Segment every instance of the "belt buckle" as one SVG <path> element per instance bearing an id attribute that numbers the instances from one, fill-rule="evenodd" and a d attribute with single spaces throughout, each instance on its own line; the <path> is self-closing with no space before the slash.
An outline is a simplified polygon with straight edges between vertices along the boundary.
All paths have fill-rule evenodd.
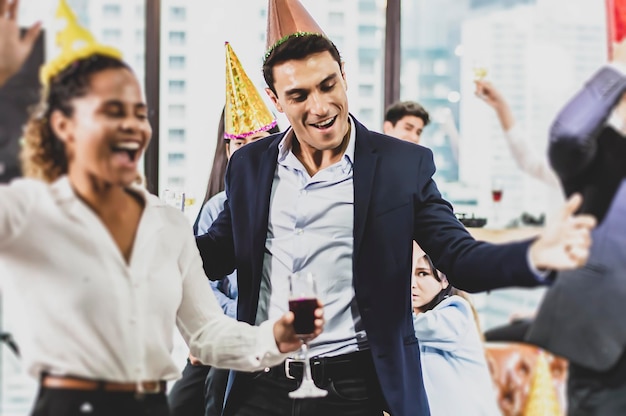
<path id="1" fill-rule="evenodd" d="M 290 364 L 293 362 L 301 362 L 305 365 L 305 360 L 301 359 L 289 358 L 290 357 L 286 358 L 284 363 L 285 375 L 288 379 L 293 379 L 293 380 L 297 379 L 295 377 L 291 375 L 290 368 Z"/>
<path id="2" fill-rule="evenodd" d="M 147 394 L 157 394 L 161 392 L 161 383 L 157 381 L 158 382 L 154 382 L 154 387 L 150 388 L 146 388 L 145 383 L 151 384 L 151 382 L 146 382 L 138 381 L 136 385 L 137 385 L 136 394 L 138 397 L 142 397 L 146 395 Z"/>

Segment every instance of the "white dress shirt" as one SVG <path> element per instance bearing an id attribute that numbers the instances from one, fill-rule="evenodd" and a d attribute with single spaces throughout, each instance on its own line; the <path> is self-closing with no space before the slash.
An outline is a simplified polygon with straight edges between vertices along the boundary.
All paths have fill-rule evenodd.
<path id="1" fill-rule="evenodd" d="M 43 372 L 122 382 L 179 378 L 179 369 L 170 356 L 175 324 L 189 345 L 192 354 L 207 364 L 247 371 L 257 370 L 280 363 L 287 356 L 278 352 L 271 322 L 253 327 L 226 317 L 218 305 L 206 279 L 190 225 L 182 213 L 139 188 L 129 189 L 146 201 L 136 234 L 130 261 L 126 262 L 109 232 L 94 212 L 75 195 L 67 178 L 63 177 L 50 185 L 29 179 L 15 181 L 9 186 L 0 186 L 0 261 L 4 262 L 7 272 L 2 278 L 6 295 L 20 300 L 18 309 L 8 313 L 19 313 L 24 323 L 15 335 L 22 352 L 23 361 L 30 373 L 36 377 Z"/>
<path id="2" fill-rule="evenodd" d="M 321 170 L 311 177 L 292 151 L 293 129 L 287 133 L 279 145 L 278 161 L 272 186 L 270 206 L 257 320 L 275 319 L 287 311 L 289 294 L 288 276 L 293 273 L 313 273 L 316 280 L 318 297 L 324 305 L 325 326 L 321 335 L 311 342 L 311 355 L 339 355 L 366 348 L 367 340 L 357 306 L 353 284 L 353 233 L 354 211 L 353 167 L 356 133 L 353 121 L 349 119 L 352 126 L 348 144 L 344 154 L 338 162 Z"/>

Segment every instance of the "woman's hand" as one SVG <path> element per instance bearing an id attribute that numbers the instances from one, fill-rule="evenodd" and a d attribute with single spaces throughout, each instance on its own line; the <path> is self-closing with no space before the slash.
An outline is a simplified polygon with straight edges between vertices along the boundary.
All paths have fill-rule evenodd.
<path id="1" fill-rule="evenodd" d="M 41 29 L 41 24 L 38 23 L 29 28 L 24 37 L 20 39 L 20 34 L 19 27 L 17 23 L 17 11 L 20 0 L 14 0 L 10 3 L 9 0 L 0 0 L 0 87 L 19 70 L 29 55 Z"/>
<path id="2" fill-rule="evenodd" d="M 295 316 L 294 316 L 293 312 L 286 312 L 274 325 L 274 335 L 278 349 L 283 353 L 299 350 L 302 344 L 301 336 L 297 335 L 293 325 Z M 315 317 L 315 331 L 311 334 L 307 334 L 307 339 L 312 339 L 318 336 L 322 332 L 324 323 L 323 310 L 323 306 L 318 299 L 318 306 L 314 313 Z"/>

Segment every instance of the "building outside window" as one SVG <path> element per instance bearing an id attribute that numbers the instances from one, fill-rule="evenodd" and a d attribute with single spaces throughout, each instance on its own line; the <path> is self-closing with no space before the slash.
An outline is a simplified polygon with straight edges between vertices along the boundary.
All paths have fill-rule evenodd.
<path id="1" fill-rule="evenodd" d="M 185 45 L 186 41 L 186 33 L 182 31 L 170 31 L 168 37 L 170 45 Z"/>
<path id="2" fill-rule="evenodd" d="M 186 82 L 183 80 L 170 80 L 169 83 L 169 93 L 174 94 L 181 94 L 185 92 L 186 88 Z"/>
<path id="3" fill-rule="evenodd" d="M 185 7 L 173 6 L 175 7 L 170 7 L 169 11 L 169 15 L 170 21 L 180 22 L 186 20 L 186 9 Z"/>

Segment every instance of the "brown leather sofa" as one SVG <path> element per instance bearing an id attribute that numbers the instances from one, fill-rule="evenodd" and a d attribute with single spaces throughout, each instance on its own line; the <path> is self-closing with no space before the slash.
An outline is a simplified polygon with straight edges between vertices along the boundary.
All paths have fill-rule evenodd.
<path id="1" fill-rule="evenodd" d="M 531 388 L 532 382 L 540 352 L 543 351 L 552 377 L 552 381 L 562 414 L 565 414 L 566 405 L 565 394 L 567 371 L 567 361 L 544 351 L 532 345 L 520 343 L 507 343 L 486 342 L 485 347 L 487 359 L 497 393 L 498 404 L 504 416 L 526 416 L 525 411 Z"/>

